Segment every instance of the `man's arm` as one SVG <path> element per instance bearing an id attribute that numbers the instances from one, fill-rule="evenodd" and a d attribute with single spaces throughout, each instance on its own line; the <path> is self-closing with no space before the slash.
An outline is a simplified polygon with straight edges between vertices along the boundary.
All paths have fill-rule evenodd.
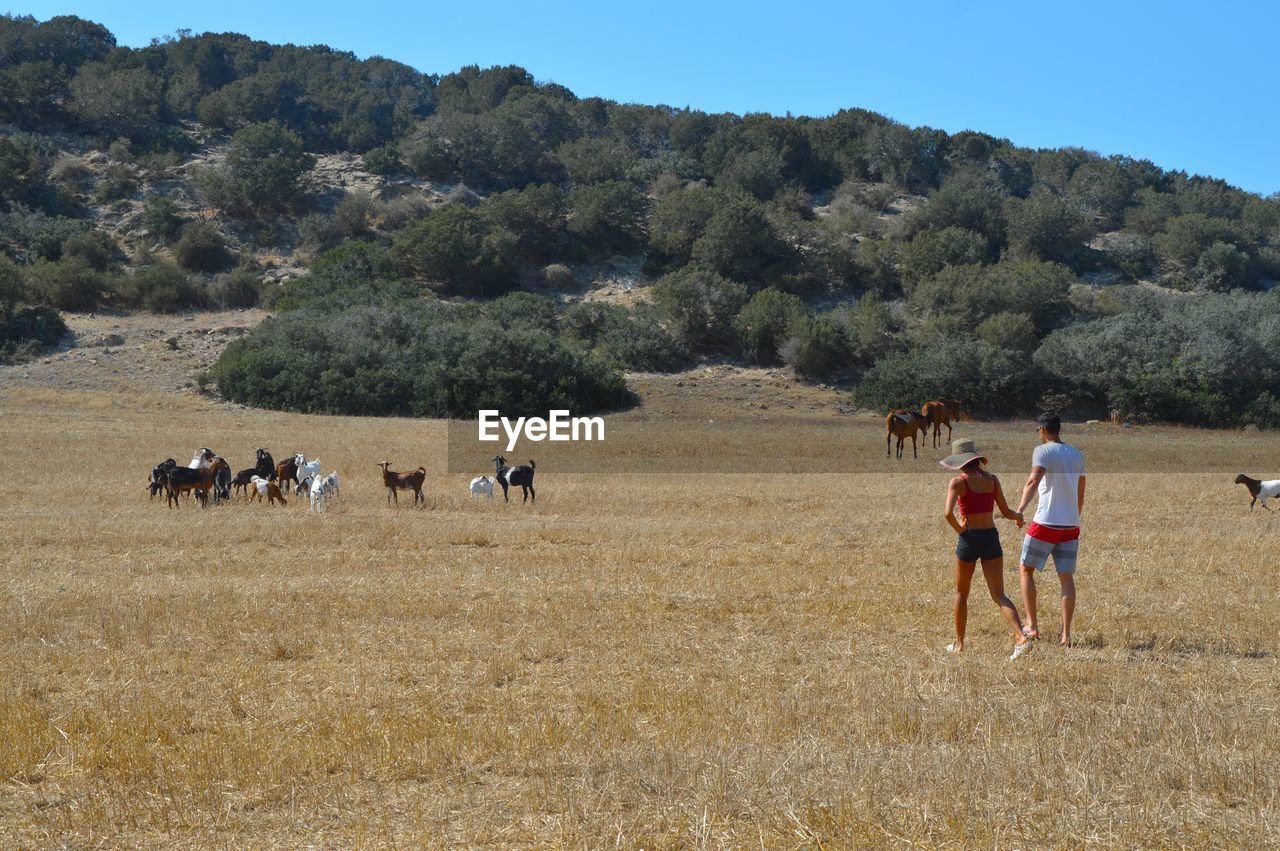
<path id="1" fill-rule="evenodd" d="M 1082 474 L 1078 480 L 1078 512 L 1082 514 L 1085 500 L 1086 482 L 1086 477 Z"/>
<path id="2" fill-rule="evenodd" d="M 1033 466 L 1030 476 L 1022 491 L 1017 513 L 1023 513 L 1031 501 L 1032 497 L 1046 473 L 1046 468 L 1039 466 Z"/>

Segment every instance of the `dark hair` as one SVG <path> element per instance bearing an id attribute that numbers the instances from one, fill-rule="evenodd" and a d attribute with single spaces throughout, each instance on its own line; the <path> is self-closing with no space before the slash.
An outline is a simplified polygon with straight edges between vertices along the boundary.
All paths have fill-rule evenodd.
<path id="1" fill-rule="evenodd" d="M 1061 424 L 1060 418 L 1056 413 L 1048 412 L 1044 412 L 1038 416 L 1037 420 L 1038 426 L 1052 435 L 1060 434 Z"/>
<path id="2" fill-rule="evenodd" d="M 981 457 L 977 457 L 962 465 L 960 469 L 963 470 L 968 470 L 972 469 L 976 470 L 980 470 L 982 463 L 984 459 Z"/>

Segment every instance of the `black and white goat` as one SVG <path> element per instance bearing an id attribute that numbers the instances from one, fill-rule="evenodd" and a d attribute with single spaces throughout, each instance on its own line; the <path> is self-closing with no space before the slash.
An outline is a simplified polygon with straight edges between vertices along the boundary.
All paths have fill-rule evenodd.
<path id="1" fill-rule="evenodd" d="M 164 490 L 168 471 L 170 469 L 177 466 L 176 459 L 169 458 L 154 467 L 150 478 L 148 487 L 151 499 Z"/>
<path id="2" fill-rule="evenodd" d="M 528 465 L 521 465 L 514 467 L 507 466 L 504 456 L 498 456 L 493 459 L 496 467 L 496 481 L 501 485 L 504 496 L 504 502 L 508 501 L 508 486 L 521 486 L 523 493 L 523 502 L 527 502 L 532 498 L 536 503 L 536 493 L 533 487 L 533 482 L 536 465 L 534 461 L 530 460 Z"/>

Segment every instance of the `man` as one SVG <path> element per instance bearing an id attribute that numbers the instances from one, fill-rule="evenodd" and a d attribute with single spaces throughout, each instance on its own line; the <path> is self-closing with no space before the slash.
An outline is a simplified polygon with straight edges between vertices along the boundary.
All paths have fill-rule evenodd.
<path id="1" fill-rule="evenodd" d="M 1038 504 L 1033 521 L 1027 528 L 1021 555 L 1021 588 L 1027 615 L 1026 635 L 1030 638 L 1038 638 L 1035 572 L 1043 569 L 1051 555 L 1061 586 L 1062 625 L 1059 645 L 1069 646 L 1076 596 L 1074 579 L 1079 540 L 1079 524 L 1085 496 L 1085 468 L 1083 455 L 1078 449 L 1063 442 L 1060 437 L 1061 422 L 1057 414 L 1043 413 L 1037 419 L 1037 430 L 1042 444 L 1033 451 L 1031 474 L 1023 490 L 1018 508 L 1019 515 L 1027 506 L 1038 489 Z"/>

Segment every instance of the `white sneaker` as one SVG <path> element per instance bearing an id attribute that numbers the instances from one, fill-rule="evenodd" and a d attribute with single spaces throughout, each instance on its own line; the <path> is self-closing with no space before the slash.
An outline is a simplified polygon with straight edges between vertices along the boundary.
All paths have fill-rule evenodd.
<path id="1" fill-rule="evenodd" d="M 1012 653 L 1009 658 L 1010 661 L 1014 661 L 1031 651 L 1034 643 L 1030 640 L 1026 640 L 1023 644 L 1015 646 Z"/>

